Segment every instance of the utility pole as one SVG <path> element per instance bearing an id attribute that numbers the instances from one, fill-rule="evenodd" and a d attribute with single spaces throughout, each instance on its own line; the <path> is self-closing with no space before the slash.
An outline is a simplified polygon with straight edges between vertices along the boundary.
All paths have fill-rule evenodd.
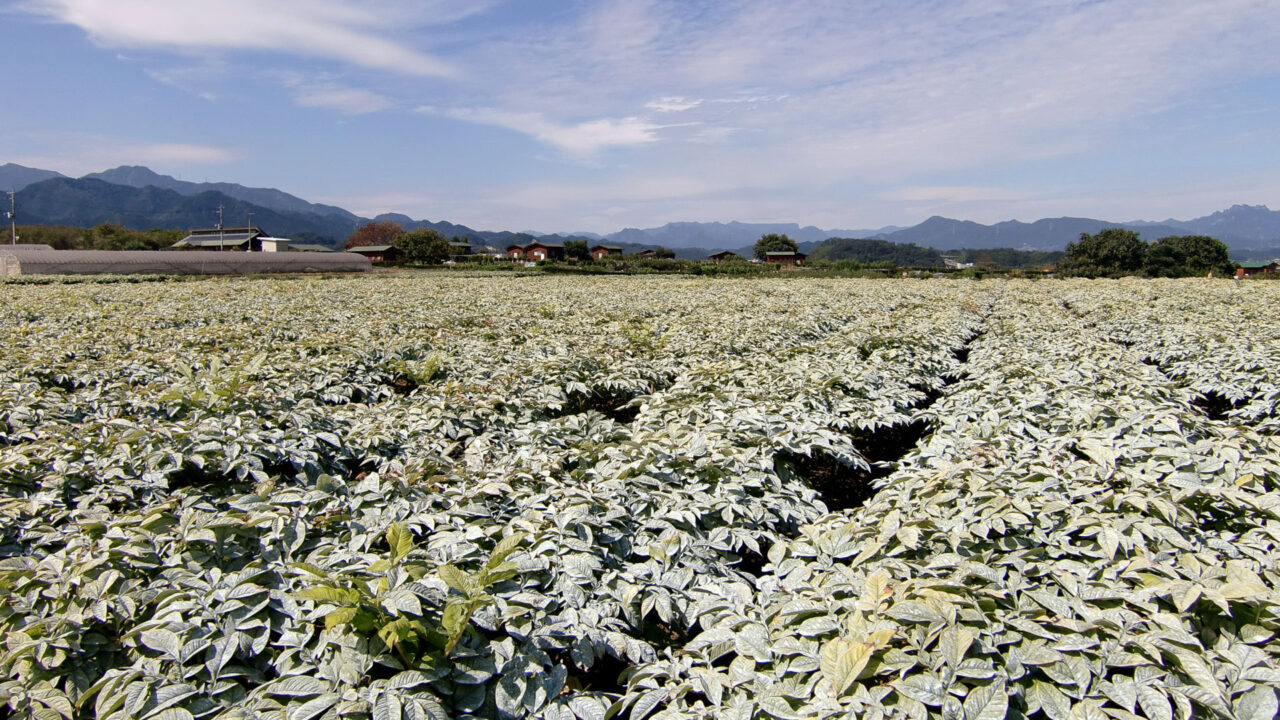
<path id="1" fill-rule="evenodd" d="M 8 214 L 11 226 L 11 244 L 16 245 L 17 236 L 16 233 L 16 219 L 15 200 L 16 190 L 11 190 L 8 192 L 10 201 L 10 210 Z"/>
<path id="2" fill-rule="evenodd" d="M 248 225 L 247 234 L 249 238 L 246 243 L 246 252 L 251 251 L 252 249 L 252 238 L 253 230 L 252 221 L 253 213 L 248 211 Z"/>
<path id="3" fill-rule="evenodd" d="M 225 239 L 223 225 L 223 212 L 224 208 L 221 202 L 218 208 L 218 214 L 219 218 L 218 223 L 220 246 L 219 244 L 219 251 L 224 251 Z"/>

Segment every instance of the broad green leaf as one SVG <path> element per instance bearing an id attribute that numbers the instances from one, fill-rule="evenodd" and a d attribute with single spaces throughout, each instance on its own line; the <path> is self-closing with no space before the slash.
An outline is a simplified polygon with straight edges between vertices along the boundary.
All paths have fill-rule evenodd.
<path id="1" fill-rule="evenodd" d="M 311 699 L 299 705 L 291 705 L 286 712 L 285 716 L 287 720 L 312 720 L 331 708 L 342 698 L 339 694 L 329 693 Z"/>
<path id="2" fill-rule="evenodd" d="M 177 634 L 165 629 L 155 629 L 142 632 L 139 637 L 140 642 L 149 649 L 167 654 L 176 659 L 181 656 L 182 643 Z"/>
<path id="3" fill-rule="evenodd" d="M 394 523 L 386 530 L 386 539 L 391 551 L 392 559 L 397 562 L 406 557 L 413 549 L 413 537 L 411 532 L 401 523 Z"/>
<path id="4" fill-rule="evenodd" d="M 906 601 L 893 604 L 885 613 L 891 617 L 902 622 L 945 622 L 945 617 L 933 608 L 920 601 Z"/>
<path id="5" fill-rule="evenodd" d="M 360 596 L 358 592 L 352 589 L 321 586 L 320 587 L 308 588 L 298 592 L 295 597 L 304 600 L 311 600 L 316 602 L 340 605 L 357 605 L 360 601 Z"/>
<path id="6" fill-rule="evenodd" d="M 491 569 L 504 562 L 506 558 L 516 551 L 527 535 L 517 532 L 507 536 L 498 542 L 489 558 L 487 566 Z"/>
<path id="7" fill-rule="evenodd" d="M 1166 693 L 1147 685 L 1139 685 L 1138 690 L 1138 703 L 1144 715 L 1151 720 L 1173 720 L 1173 710 Z"/>
<path id="8" fill-rule="evenodd" d="M 842 639 L 828 641 L 822 650 L 820 667 L 825 681 L 829 683 L 833 693 L 837 696 L 843 695 L 852 686 L 866 666 L 874 651 L 874 647 L 868 643 L 854 642 Z"/>
<path id="9" fill-rule="evenodd" d="M 473 584 L 470 575 L 450 564 L 446 564 L 441 566 L 437 569 L 437 573 L 441 580 L 451 589 L 464 595 L 470 594 Z"/>
<path id="10" fill-rule="evenodd" d="M 268 685 L 267 690 L 269 694 L 278 696 L 303 697 L 323 694 L 330 689 L 329 685 L 319 679 L 308 676 L 294 676 L 281 679 Z"/>
<path id="11" fill-rule="evenodd" d="M 1277 698 L 1277 691 L 1272 687 L 1258 686 L 1236 698 L 1234 705 L 1235 716 L 1239 720 L 1273 720 L 1280 715 L 1280 702 Z"/>
<path id="12" fill-rule="evenodd" d="M 964 710 L 965 720 L 1003 720 L 1006 716 L 1008 709 L 1008 698 L 1003 682 L 997 682 L 970 690 L 964 701 Z"/>
<path id="13" fill-rule="evenodd" d="M 940 706 L 946 694 L 946 687 L 941 680 L 930 675 L 919 674 L 908 677 L 892 685 L 902 695 L 930 706 Z"/>
<path id="14" fill-rule="evenodd" d="M 360 612 L 358 608 L 339 608 L 329 613 L 325 616 L 326 628 L 331 629 L 344 625 L 350 624 Z"/>

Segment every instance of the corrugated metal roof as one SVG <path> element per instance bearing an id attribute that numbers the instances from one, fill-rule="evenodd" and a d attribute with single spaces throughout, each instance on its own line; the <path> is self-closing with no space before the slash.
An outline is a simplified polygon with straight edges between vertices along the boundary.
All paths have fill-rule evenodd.
<path id="1" fill-rule="evenodd" d="M 366 246 L 359 246 L 347 249 L 347 252 L 357 253 L 374 252 L 385 252 L 393 248 L 393 245 L 368 245 Z"/>
<path id="2" fill-rule="evenodd" d="M 190 235 L 176 243 L 171 247 L 219 247 L 223 246 L 232 247 L 245 244 L 255 236 L 243 233 L 235 234 L 228 233 L 222 236 L 202 236 Z"/>
<path id="3" fill-rule="evenodd" d="M 189 230 L 189 237 L 193 237 L 216 236 L 220 234 L 236 234 L 247 235 L 254 237 L 266 235 L 260 228 L 255 226 L 227 227 L 225 226 L 221 228 L 216 227 L 212 228 L 198 228 Z"/>
<path id="4" fill-rule="evenodd" d="M 9 250 L 0 246 L 0 273 L 8 275 L 59 274 L 118 274 L 141 273 L 172 274 L 248 274 L 282 272 L 358 272 L 371 270 L 368 258 L 352 253 L 237 253 L 206 251 L 108 251 L 86 250 Z"/>

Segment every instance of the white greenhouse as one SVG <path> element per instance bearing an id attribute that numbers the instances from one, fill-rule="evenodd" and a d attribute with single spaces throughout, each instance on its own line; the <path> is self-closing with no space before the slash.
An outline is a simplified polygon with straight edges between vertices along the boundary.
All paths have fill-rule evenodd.
<path id="1" fill-rule="evenodd" d="M 41 250 L 15 249 L 0 245 L 0 275 L 9 276 L 69 274 L 242 274 L 332 272 L 365 272 L 371 269 L 370 260 L 355 253 L 267 252 L 164 251 Z"/>

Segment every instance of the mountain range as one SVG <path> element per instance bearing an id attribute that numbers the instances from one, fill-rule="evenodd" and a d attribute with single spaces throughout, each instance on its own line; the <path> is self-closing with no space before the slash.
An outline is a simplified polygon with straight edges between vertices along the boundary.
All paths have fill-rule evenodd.
<path id="1" fill-rule="evenodd" d="M 606 235 L 591 233 L 544 234 L 535 232 L 484 231 L 445 221 L 416 220 L 403 214 L 386 213 L 371 219 L 397 222 L 409 229 L 425 227 L 481 245 L 502 246 L 541 238 L 545 241 L 576 239 L 619 245 L 629 250 L 666 246 L 682 257 L 699 258 L 717 250 L 747 251 L 763 233 L 786 234 L 807 250 L 832 237 L 874 239 L 946 250 L 969 248 L 1010 248 L 1047 251 L 1060 250 L 1083 233 L 1095 233 L 1107 227 L 1122 227 L 1136 231 L 1147 241 L 1170 235 L 1203 234 L 1221 239 L 1241 259 L 1275 252 L 1280 246 L 1280 212 L 1260 205 L 1237 205 L 1204 217 L 1188 220 L 1114 222 L 1088 218 L 1060 217 L 1027 222 L 1012 220 L 988 225 L 936 216 L 912 227 L 893 226 L 874 229 L 824 229 L 792 223 L 674 222 L 655 228 L 628 228 Z M 278 189 L 249 187 L 229 182 L 187 182 L 137 166 L 124 166 L 74 179 L 53 171 L 11 164 L 0 165 L 0 188 L 16 189 L 19 223 L 89 227 L 107 221 L 135 229 L 212 227 L 221 205 L 225 226 L 243 225 L 250 219 L 271 234 L 336 246 L 368 220 L 337 206 L 312 203 Z"/>

